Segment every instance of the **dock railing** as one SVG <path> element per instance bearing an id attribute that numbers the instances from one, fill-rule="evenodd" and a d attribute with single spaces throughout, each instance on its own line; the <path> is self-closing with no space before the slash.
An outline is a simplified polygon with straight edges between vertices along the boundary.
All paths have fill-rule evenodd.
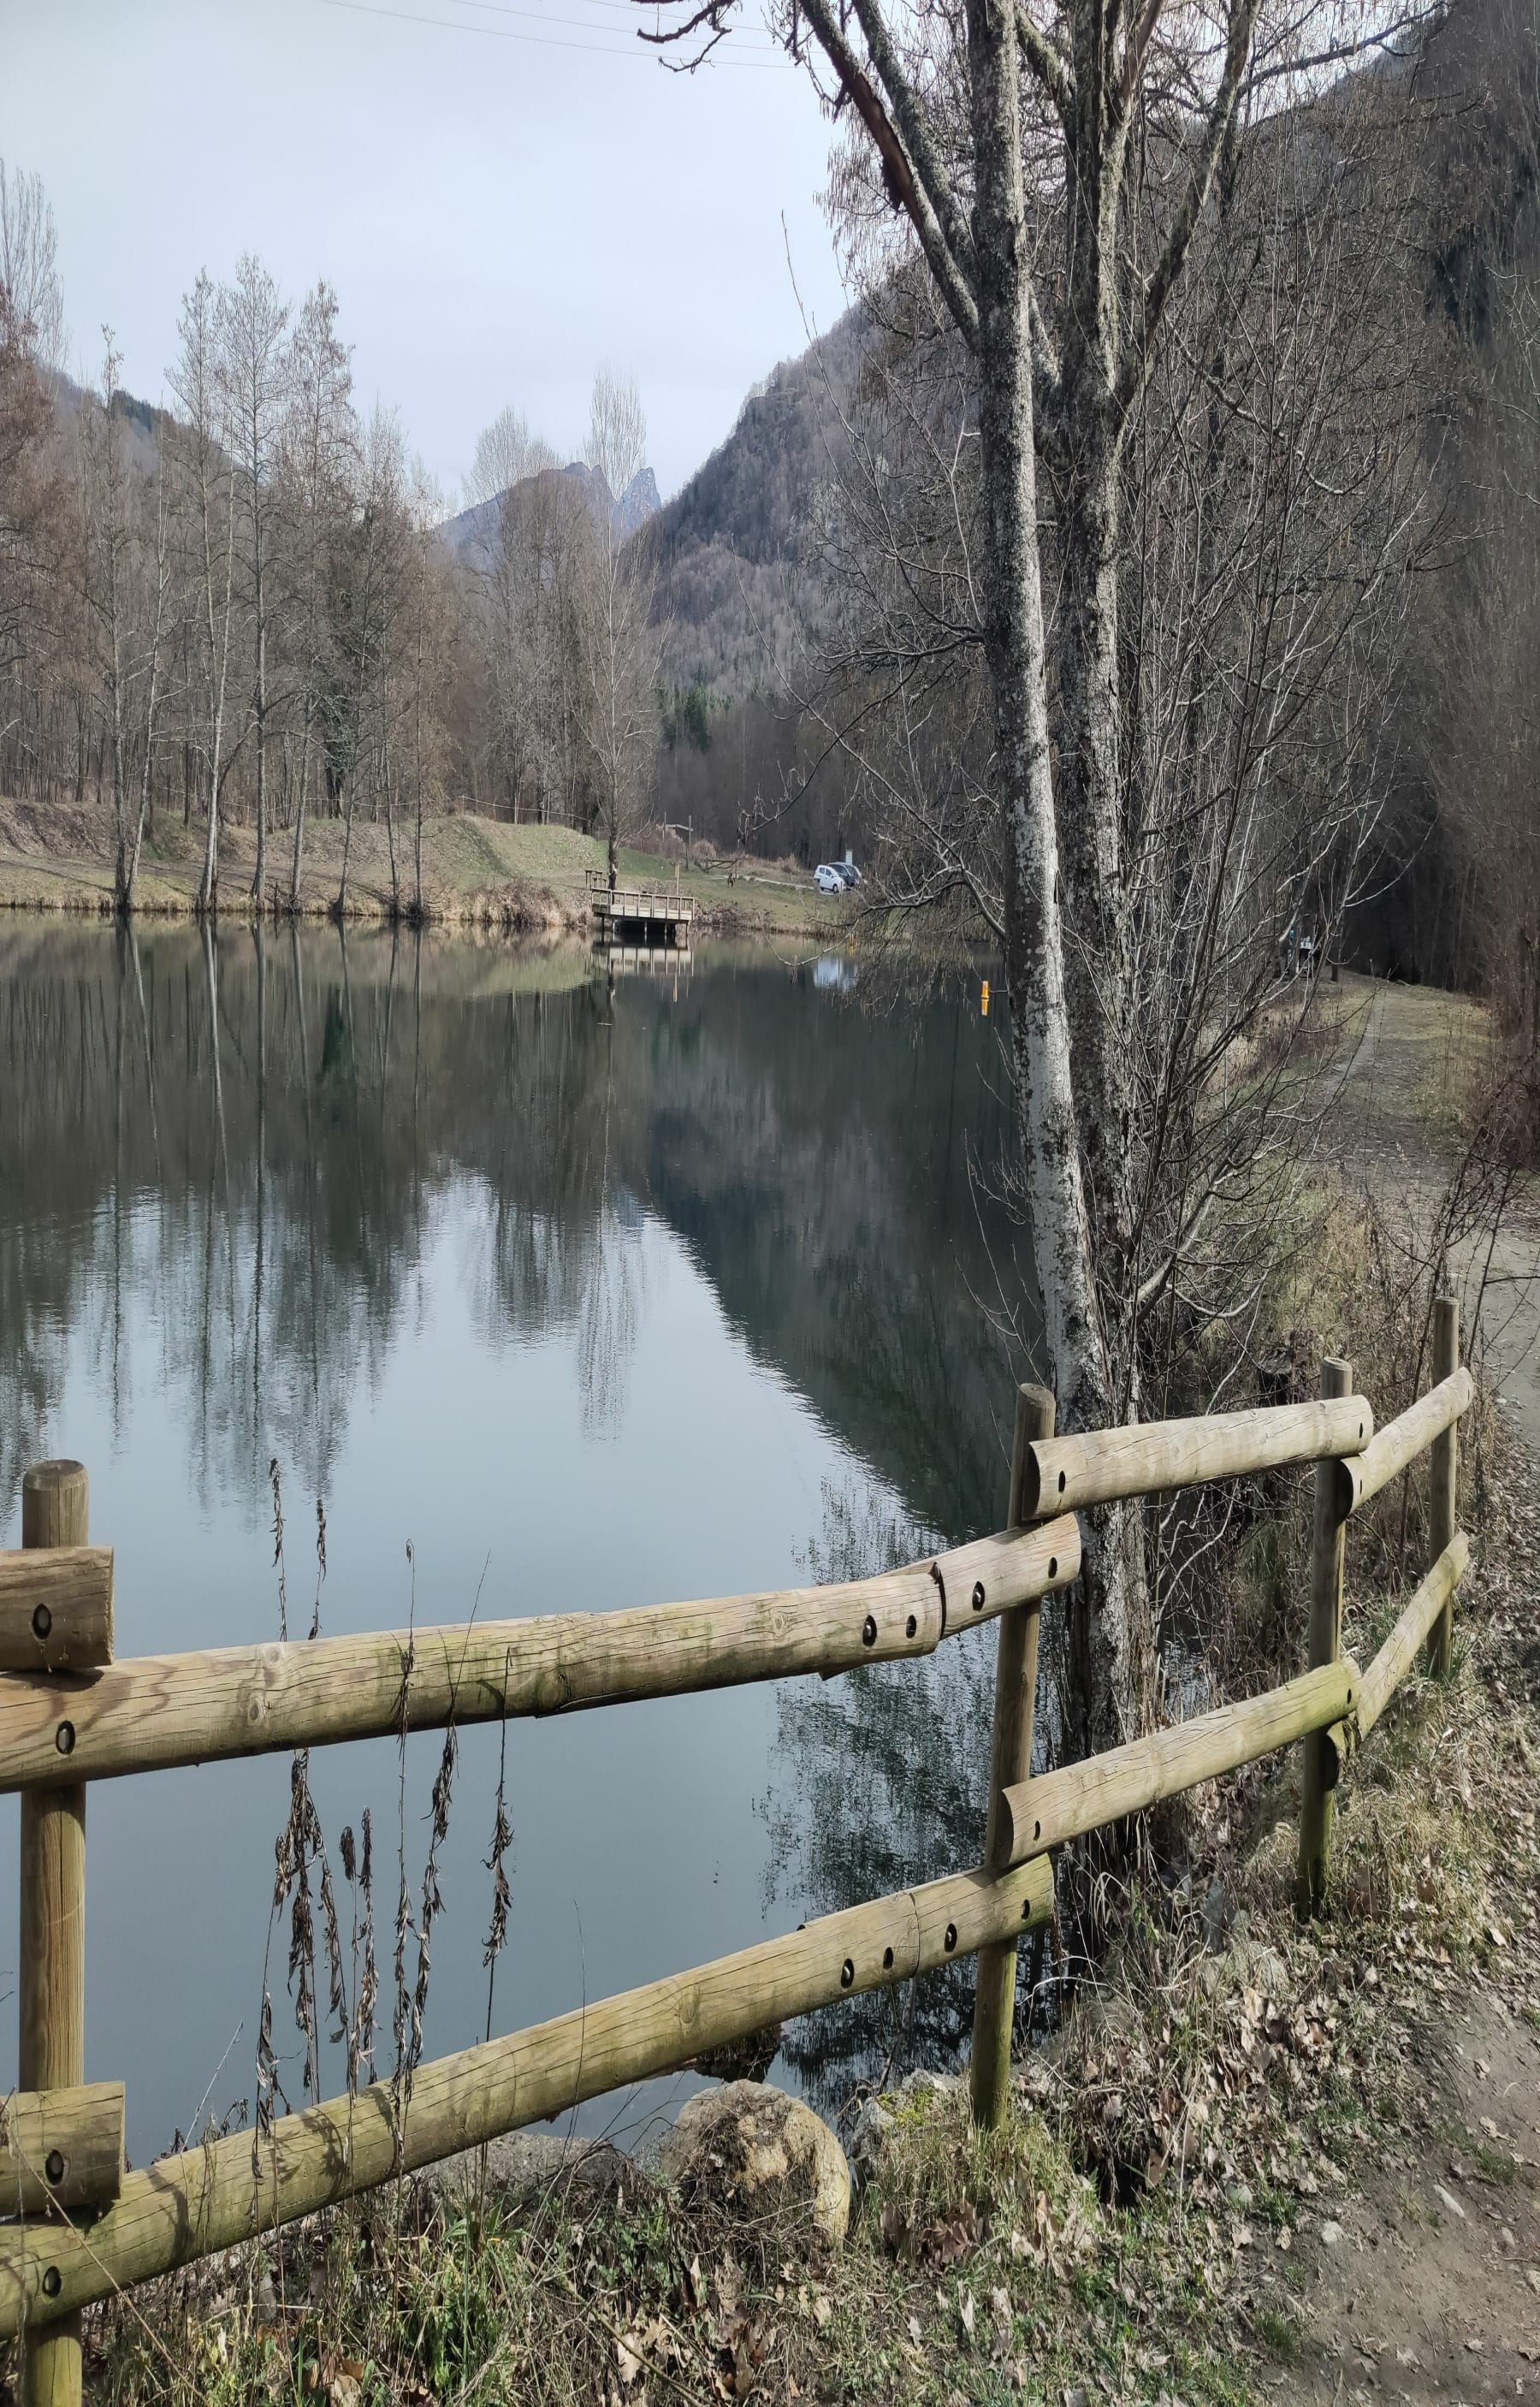
<path id="1" fill-rule="evenodd" d="M 766 2027 L 967 1956 L 978 1958 L 970 2087 L 977 2120 L 997 2121 L 1008 2088 L 1018 1940 L 1052 1917 L 1051 1851 L 1296 1741 L 1304 1745 L 1298 1895 L 1306 1914 L 1326 1895 L 1333 1789 L 1419 1653 L 1448 1670 L 1453 1597 L 1469 1555 L 1455 1520 L 1458 1422 L 1473 1401 L 1452 1299 L 1435 1306 L 1434 1385 L 1411 1409 L 1379 1431 L 1346 1362 L 1326 1362 L 1320 1401 L 1056 1438 L 1052 1397 L 1034 1387 L 1019 1391 L 1007 1525 L 1001 1532 L 870 1579 L 695 1602 L 120 1659 L 113 1653 L 113 1556 L 88 1544 L 88 1476 L 78 1463 L 40 1463 L 23 1480 L 22 1550 L 0 1554 L 0 1789 L 21 1795 L 19 2080 L 0 2120 L 0 2336 L 24 2332 L 23 2393 L 31 2407 L 75 2407 L 80 2397 L 80 2312 L 86 2305 L 608 2091 L 675 2070 Z M 734 1954 L 414 2068 L 408 2087 L 388 2080 L 125 2172 L 123 2084 L 84 2082 L 86 1800 L 89 1784 L 172 1767 L 488 1719 L 546 1715 L 923 1656 L 991 1618 L 1000 1629 L 987 1818 L 981 1866 L 832 1915 Z M 1314 1463 L 1308 1661 L 1297 1678 L 1085 1760 L 1031 1775 L 1040 1604 L 1079 1575 L 1079 1511 L 1109 1501 Z M 1344 1535 L 1348 1519 L 1426 1450 L 1431 1453 L 1430 1566 L 1366 1672 L 1341 1652 Z"/>
<path id="2" fill-rule="evenodd" d="M 681 891 L 677 878 L 673 887 L 661 887 L 619 879 L 612 890 L 605 869 L 589 869 L 586 876 L 591 905 L 596 916 L 612 919 L 664 924 L 691 921 L 693 916 L 693 899 Z"/>

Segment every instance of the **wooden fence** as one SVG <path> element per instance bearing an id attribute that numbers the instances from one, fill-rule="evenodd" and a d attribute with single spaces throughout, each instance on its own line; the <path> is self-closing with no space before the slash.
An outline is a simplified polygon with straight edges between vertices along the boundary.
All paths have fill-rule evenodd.
<path id="1" fill-rule="evenodd" d="M 1455 1525 L 1456 1431 L 1473 1388 L 1459 1361 L 1457 1306 L 1437 1303 L 1433 1388 L 1381 1431 L 1345 1363 L 1324 1365 L 1321 1401 L 1056 1439 L 1052 1398 L 1031 1387 L 1020 1392 L 1006 1530 L 866 1581 L 650 1607 L 115 1660 L 112 1553 L 88 1545 L 87 1474 L 78 1463 L 39 1464 L 23 1482 L 22 1551 L 0 1555 L 0 1790 L 21 1794 L 19 2086 L 0 2111 L 0 2335 L 23 2334 L 23 2392 L 30 2407 L 75 2407 L 80 2397 L 80 2310 L 91 2302 L 612 2089 L 670 2071 L 774 2023 L 970 1955 L 977 1958 L 971 2098 L 978 2121 L 997 2120 L 1007 2091 L 1018 1939 L 1052 1916 L 1051 1850 L 1276 1749 L 1304 1742 L 1298 1901 L 1311 1912 L 1325 1893 L 1333 1787 L 1425 1645 L 1434 1670 L 1448 1669 L 1452 1599 L 1469 1552 Z M 734 1955 L 418 2067 L 405 2097 L 387 2081 L 126 2173 L 123 2086 L 83 2083 L 86 1784 L 156 1769 L 477 1720 L 546 1714 L 927 1655 L 967 1627 L 1000 1624 L 988 1813 L 981 1867 L 833 1915 Z M 1108 1501 L 1315 1462 L 1308 1664 L 1298 1678 L 1084 1761 L 1031 1776 L 1039 1606 L 1080 1570 L 1078 1511 Z M 1344 1531 L 1352 1515 L 1431 1448 L 1431 1565 L 1384 1647 L 1362 1673 L 1340 1649 Z"/>

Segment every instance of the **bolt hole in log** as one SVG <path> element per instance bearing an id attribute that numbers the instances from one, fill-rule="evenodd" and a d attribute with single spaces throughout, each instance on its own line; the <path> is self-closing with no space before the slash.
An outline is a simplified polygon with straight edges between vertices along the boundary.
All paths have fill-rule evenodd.
<path id="1" fill-rule="evenodd" d="M 46 1603 L 38 1603 L 32 1617 L 32 1626 L 36 1636 L 41 1641 L 47 1639 L 50 1632 L 52 1625 L 51 1612 Z"/>
<path id="2" fill-rule="evenodd" d="M 883 1967 L 885 1971 L 891 1970 L 894 1959 L 894 1951 L 890 1944 L 884 1949 L 883 1961 Z M 1030 1900 L 1024 1904 L 1023 1912 L 1030 1911 Z"/>
<path id="3" fill-rule="evenodd" d="M 75 1729 L 72 1723 L 66 1720 L 59 1725 L 56 1734 L 56 1748 L 61 1755 L 67 1756 L 73 1752 L 75 1742 Z"/>
<path id="4" fill-rule="evenodd" d="M 1058 1476 L 1058 1491 L 1061 1495 L 1064 1492 L 1066 1485 L 1066 1474 L 1062 1469 Z"/>
<path id="5" fill-rule="evenodd" d="M 874 1617 L 868 1616 L 863 1623 L 863 1643 L 868 1647 L 875 1645 L 877 1634 L 877 1624 Z"/>
<path id="6" fill-rule="evenodd" d="M 1056 1556 L 1049 1559 L 1048 1576 L 1050 1580 L 1057 1578 L 1058 1563 Z"/>
<path id="7" fill-rule="evenodd" d="M 59 2296 L 62 2286 L 62 2279 L 59 2268 L 55 2266 L 50 2266 L 45 2270 L 42 2279 L 42 2286 L 45 2296 L 51 2299 Z"/>
<path id="8" fill-rule="evenodd" d="M 916 1636 L 918 1629 L 918 1619 L 916 1616 L 911 1614 L 907 1618 L 906 1625 L 906 1636 L 912 1640 Z"/>
<path id="9" fill-rule="evenodd" d="M 854 1985 L 855 1970 L 853 1959 L 847 1958 L 844 1961 L 841 1972 L 841 1987 L 849 1988 Z"/>
<path id="10" fill-rule="evenodd" d="M 54 2149 L 48 2154 L 45 2164 L 46 2176 L 50 2186 L 56 2188 L 64 2182 L 66 2167 L 64 2157 L 61 2151 Z"/>
<path id="11" fill-rule="evenodd" d="M 944 1944 L 947 1953 L 954 1952 L 957 1944 L 958 1937 L 956 1924 L 949 1923 L 946 1929 Z"/>
<path id="12" fill-rule="evenodd" d="M 976 1582 L 972 1591 L 972 1605 L 976 1612 L 981 1611 L 987 1599 L 983 1582 Z"/>

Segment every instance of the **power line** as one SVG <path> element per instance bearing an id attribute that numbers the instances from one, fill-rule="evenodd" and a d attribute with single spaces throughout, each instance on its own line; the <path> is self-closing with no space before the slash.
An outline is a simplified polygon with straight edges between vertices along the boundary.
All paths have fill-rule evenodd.
<path id="1" fill-rule="evenodd" d="M 553 21 L 547 14 L 506 5 L 506 0 L 448 0 L 450 6 L 474 8 L 484 12 L 523 18 L 535 18 L 536 21 Z M 769 36 L 739 28 L 733 37 L 735 44 L 739 43 L 783 57 L 782 46 Z M 635 22 L 639 0 L 584 0 L 584 5 L 606 9 Z M 580 20 L 563 20 L 556 21 L 580 23 Z"/>
<path id="2" fill-rule="evenodd" d="M 515 31 L 509 28 L 474 24 L 378 5 L 378 0 L 321 0 L 321 5 L 404 22 L 544 47 L 555 47 L 631 60 L 646 60 L 649 54 L 643 46 L 620 48 Z M 791 69 L 765 60 L 725 57 L 714 52 L 714 64 L 742 71 L 786 72 Z M 536 17 L 535 21 L 555 21 L 576 26 L 579 21 Z"/>

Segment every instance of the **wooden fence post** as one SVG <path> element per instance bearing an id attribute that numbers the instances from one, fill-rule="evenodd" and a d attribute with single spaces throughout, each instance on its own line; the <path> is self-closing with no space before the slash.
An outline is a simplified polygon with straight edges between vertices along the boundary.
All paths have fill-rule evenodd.
<path id="1" fill-rule="evenodd" d="M 84 1996 L 85 1787 L 73 1784 L 26 1792 L 21 1799 L 19 2087 L 42 2091 L 79 2086 L 84 2078 Z M 83 1465 L 59 1460 L 34 1466 L 23 1475 L 22 1547 L 84 1546 L 88 1542 L 89 1486 Z M 78 2311 L 22 2337 L 24 2407 L 80 2407 L 82 2390 L 81 2324 Z"/>
<path id="2" fill-rule="evenodd" d="M 1453 1421 L 1433 1443 L 1430 1454 L 1430 1561 L 1434 1561 L 1453 1541 L 1457 1526 L 1458 1421 Z M 1432 1383 L 1436 1384 L 1458 1371 L 1460 1357 L 1460 1313 L 1458 1300 L 1451 1294 L 1436 1298 L 1433 1309 Z M 1430 1633 L 1427 1667 L 1434 1676 L 1447 1677 L 1451 1667 L 1452 1650 L 1453 1591 Z"/>
<path id="3" fill-rule="evenodd" d="M 1038 1600 L 1005 1613 L 1000 1618 L 984 1862 L 988 1870 L 1002 1871 L 1008 1865 L 1012 1824 L 1004 1791 L 1030 1776 L 1040 1619 Z M 1007 2097 L 1016 1989 L 1017 1953 L 1014 1940 L 981 1949 L 977 1959 L 975 2018 L 970 2070 L 970 2094 L 974 2121 L 985 2129 L 998 2125 Z M 1053 1435 L 1056 1409 L 1053 1395 L 1043 1388 L 1023 1384 L 1018 1390 L 1007 1522 L 1013 1528 L 1022 1523 L 1022 1491 L 1029 1445 Z"/>
<path id="4" fill-rule="evenodd" d="M 1308 1661 L 1310 1669 L 1337 1660 L 1340 1655 L 1346 1505 L 1336 1461 L 1322 1460 L 1316 1466 L 1309 1612 Z M 1302 1917 L 1319 1911 L 1324 1902 L 1331 1843 L 1333 1811 L 1327 1735 L 1320 1730 L 1307 1734 L 1303 1743 L 1302 1802 L 1296 1904 Z M 1320 1390 L 1323 1400 L 1351 1393 L 1352 1367 L 1345 1360 L 1328 1357 L 1321 1365 Z"/>

